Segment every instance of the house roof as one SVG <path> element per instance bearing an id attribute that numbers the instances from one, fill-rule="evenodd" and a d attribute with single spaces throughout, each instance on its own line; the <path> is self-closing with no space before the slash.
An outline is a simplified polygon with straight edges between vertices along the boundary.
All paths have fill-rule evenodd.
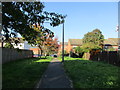
<path id="1" fill-rule="evenodd" d="M 69 39 L 70 44 L 73 45 L 78 45 L 76 46 L 81 45 L 82 45 L 82 39 Z"/>
<path id="2" fill-rule="evenodd" d="M 104 44 L 109 45 L 107 44 L 112 45 L 118 45 L 118 38 L 107 38 L 109 39 L 105 39 Z M 119 39 L 120 41 L 120 38 Z"/>
<path id="3" fill-rule="evenodd" d="M 118 45 L 118 38 L 107 38 L 109 39 L 105 39 L 104 44 L 107 45 Z M 83 44 L 82 39 L 69 39 L 69 41 L 71 45 L 75 45 L 78 46 Z M 120 38 L 119 39 L 120 41 Z"/>

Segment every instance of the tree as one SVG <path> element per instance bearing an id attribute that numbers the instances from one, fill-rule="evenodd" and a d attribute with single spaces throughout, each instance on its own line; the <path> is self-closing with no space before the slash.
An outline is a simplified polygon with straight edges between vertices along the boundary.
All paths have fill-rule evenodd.
<path id="1" fill-rule="evenodd" d="M 102 49 L 101 45 L 103 45 L 104 40 L 104 36 L 103 36 L 101 31 L 98 29 L 93 30 L 92 32 L 88 32 L 88 33 L 84 35 L 83 40 L 83 44 L 82 48 L 84 49 L 84 52 L 88 52 L 94 49 L 98 50 L 96 49 Z"/>
<path id="2" fill-rule="evenodd" d="M 17 2 L 13 1 L 15 2 L 2 2 L 2 18 L 3 32 L 5 33 L 3 33 L 6 38 L 7 42 L 10 37 L 17 37 L 18 32 L 24 39 L 24 40 L 28 41 L 28 43 L 32 44 L 36 44 L 34 43 L 37 37 L 38 32 L 31 27 L 34 23 L 37 27 L 37 24 L 41 25 L 39 24 L 46 22 L 44 21 L 49 21 L 51 26 L 55 27 L 64 22 L 64 18 L 66 17 L 60 14 L 54 13 L 53 12 L 51 13 L 44 11 L 43 10 L 44 6 L 43 3 L 39 2 Z M 43 29 L 45 29 L 44 27 L 43 25 Z"/>
<path id="3" fill-rule="evenodd" d="M 49 54 L 57 53 L 58 49 L 58 38 L 54 38 L 53 40 L 54 34 L 54 33 L 48 29 L 44 28 L 40 27 L 42 26 L 37 25 L 37 28 L 34 24 L 33 27 L 33 29 L 37 32 L 39 33 L 36 35 L 36 38 L 33 43 L 35 43 L 32 45 L 37 45 L 35 46 L 39 47 L 41 56 L 44 52 L 44 54 L 45 56 Z"/>
<path id="4" fill-rule="evenodd" d="M 40 50 L 40 55 L 42 55 L 44 49 L 45 52 L 47 48 L 46 47 L 47 47 L 47 44 L 46 43 L 49 40 L 50 43 L 51 39 L 54 37 L 54 33 L 50 30 L 46 28 L 43 28 L 43 27 L 38 25 L 36 26 L 36 25 L 32 25 L 32 27 L 38 33 L 36 34 L 36 38 L 34 38 L 34 40 L 32 40 L 32 44 L 36 46 L 39 47 Z M 46 49 L 45 48 L 46 48 Z"/>
<path id="5" fill-rule="evenodd" d="M 94 49 L 95 50 L 101 50 L 103 48 L 101 46 L 93 44 L 94 43 L 86 43 L 84 44 L 83 44 L 81 48 L 83 49 L 83 52 L 89 52 Z"/>
<path id="6" fill-rule="evenodd" d="M 58 38 L 54 38 L 51 43 L 51 46 L 50 47 L 53 54 L 58 53 L 59 44 L 58 43 Z"/>
<path id="7" fill-rule="evenodd" d="M 54 39 L 50 37 L 45 41 L 43 48 L 45 55 L 46 56 L 47 55 L 54 54 L 58 53 L 58 45 L 59 47 L 58 42 L 58 38 L 54 38 Z"/>
<path id="8" fill-rule="evenodd" d="M 86 43 L 91 43 L 96 45 L 100 45 L 103 44 L 104 40 L 104 36 L 103 36 L 101 31 L 98 29 L 93 30 L 92 32 L 88 32 L 88 33 L 84 35 L 83 40 L 84 45 Z"/>
<path id="9" fill-rule="evenodd" d="M 51 48 L 52 45 L 54 34 L 53 32 L 49 33 L 47 32 L 45 36 L 44 37 L 45 39 L 44 40 L 41 48 L 44 54 L 44 56 L 49 55 L 52 51 L 52 46 Z"/>
<path id="10" fill-rule="evenodd" d="M 74 48 L 75 52 L 79 57 L 81 53 L 82 54 L 84 52 L 82 48 L 79 46 Z"/>

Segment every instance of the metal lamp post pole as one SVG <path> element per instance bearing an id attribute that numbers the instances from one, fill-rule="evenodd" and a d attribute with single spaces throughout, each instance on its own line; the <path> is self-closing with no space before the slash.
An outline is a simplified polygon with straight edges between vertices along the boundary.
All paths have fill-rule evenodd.
<path id="1" fill-rule="evenodd" d="M 118 33 L 118 50 L 120 54 L 120 26 L 119 28 L 120 24 L 120 10 L 119 12 L 120 8 L 120 0 L 118 3 L 118 25 L 117 29 Z"/>
<path id="2" fill-rule="evenodd" d="M 64 62 L 64 21 L 63 23 L 63 27 L 62 40 L 62 62 Z"/>

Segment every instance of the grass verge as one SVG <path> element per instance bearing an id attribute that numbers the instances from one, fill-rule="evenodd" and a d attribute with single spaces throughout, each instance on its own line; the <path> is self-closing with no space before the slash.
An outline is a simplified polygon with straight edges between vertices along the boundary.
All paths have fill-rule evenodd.
<path id="1" fill-rule="evenodd" d="M 120 78 L 119 74 L 120 70 L 120 67 L 114 66 L 106 63 L 93 61 L 85 60 L 76 60 L 78 61 L 73 60 L 71 61 L 65 61 L 64 63 L 64 67 L 67 74 L 71 79 L 73 82 L 74 89 L 75 88 L 120 88 Z"/>
<path id="2" fill-rule="evenodd" d="M 66 61 L 79 60 L 86 60 L 83 58 L 74 58 L 65 56 L 64 59 Z M 59 60 L 62 61 L 62 57 L 58 57 Z"/>
<path id="3" fill-rule="evenodd" d="M 33 58 L 21 60 L 16 61 L 7 63 L 2 65 L 2 86 L 3 90 L 5 88 L 34 88 L 38 81 L 39 80 L 46 69 L 49 63 L 52 59 L 51 57 L 43 58 L 42 56 L 42 59 L 37 58 Z"/>

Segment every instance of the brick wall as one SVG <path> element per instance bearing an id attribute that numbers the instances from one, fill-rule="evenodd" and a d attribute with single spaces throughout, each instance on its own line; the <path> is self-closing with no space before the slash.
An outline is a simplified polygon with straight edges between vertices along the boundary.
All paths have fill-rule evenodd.
<path id="1" fill-rule="evenodd" d="M 68 54 L 72 49 L 72 47 L 69 40 L 68 42 L 68 48 L 67 50 Z"/>
<path id="2" fill-rule="evenodd" d="M 58 50 L 58 54 L 59 56 L 62 51 L 62 44 L 61 43 Z M 68 45 L 64 45 L 64 50 L 68 53 L 69 53 L 68 50 Z"/>
<path id="3" fill-rule="evenodd" d="M 40 54 L 40 49 L 38 48 L 31 48 L 29 49 L 33 51 L 33 54 Z"/>

